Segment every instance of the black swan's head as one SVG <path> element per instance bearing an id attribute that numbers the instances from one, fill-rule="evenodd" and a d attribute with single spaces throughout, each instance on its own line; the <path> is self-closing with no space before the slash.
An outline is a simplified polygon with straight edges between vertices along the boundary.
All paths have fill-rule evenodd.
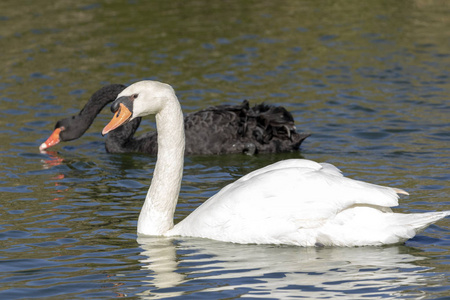
<path id="1" fill-rule="evenodd" d="M 57 144 L 62 141 L 71 141 L 80 138 L 87 130 L 103 107 L 114 100 L 121 91 L 125 89 L 125 86 L 120 84 L 110 84 L 103 87 L 94 93 L 79 114 L 57 121 L 54 131 L 46 141 L 40 145 L 39 149 L 44 150 Z"/>

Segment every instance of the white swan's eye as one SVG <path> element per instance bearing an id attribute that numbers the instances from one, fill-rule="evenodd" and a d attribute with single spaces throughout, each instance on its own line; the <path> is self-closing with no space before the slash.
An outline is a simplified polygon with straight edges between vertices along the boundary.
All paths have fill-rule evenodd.
<path id="1" fill-rule="evenodd" d="M 134 99 L 138 98 L 138 94 L 133 94 L 132 97 Z"/>

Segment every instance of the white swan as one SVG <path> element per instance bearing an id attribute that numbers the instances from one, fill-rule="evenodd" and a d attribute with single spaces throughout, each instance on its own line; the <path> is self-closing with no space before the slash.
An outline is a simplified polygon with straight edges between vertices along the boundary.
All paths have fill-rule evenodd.
<path id="1" fill-rule="evenodd" d="M 183 115 L 177 98 L 171 86 L 163 83 L 152 81 L 142 81 L 131 85 L 119 94 L 114 105 L 119 108 L 112 120 L 103 130 L 103 135 L 126 122 L 135 118 L 155 113 L 158 133 L 158 156 L 151 184 L 139 217 L 137 230 L 140 235 L 187 236 L 207 238 L 234 243 L 285 244 L 304 246 L 324 245 L 347 246 L 377 245 L 399 243 L 411 238 L 420 230 L 432 223 L 450 214 L 450 211 L 413 214 L 392 213 L 390 207 L 398 205 L 398 194 L 407 194 L 404 190 L 380 186 L 355 180 L 344 177 L 338 169 L 330 164 L 301 159 L 284 160 L 257 170 L 228 185 L 200 206 L 187 217 L 174 226 L 173 218 L 180 188 L 183 169 L 184 145 Z"/>

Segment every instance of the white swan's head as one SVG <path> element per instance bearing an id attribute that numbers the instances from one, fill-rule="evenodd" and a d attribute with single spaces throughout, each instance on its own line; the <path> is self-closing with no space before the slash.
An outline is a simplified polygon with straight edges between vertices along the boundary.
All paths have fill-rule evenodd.
<path id="1" fill-rule="evenodd" d="M 135 118 L 158 113 L 163 109 L 167 99 L 176 97 L 173 89 L 170 85 L 156 81 L 145 80 L 135 83 L 126 88 L 118 95 L 116 100 L 112 103 L 111 110 L 115 114 L 109 124 L 103 129 L 102 134 L 104 135 L 125 123 L 134 119 Z"/>

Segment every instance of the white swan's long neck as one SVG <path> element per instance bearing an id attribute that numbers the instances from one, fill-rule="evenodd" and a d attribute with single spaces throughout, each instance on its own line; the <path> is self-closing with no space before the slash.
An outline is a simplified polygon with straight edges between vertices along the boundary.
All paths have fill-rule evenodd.
<path id="1" fill-rule="evenodd" d="M 162 110 L 156 114 L 156 120 L 158 135 L 158 149 L 157 160 L 152 181 L 139 217 L 137 229 L 138 234 L 147 235 L 162 235 L 174 226 L 173 220 L 180 189 L 183 170 L 185 141 L 184 128 L 184 121 L 182 111 L 177 98 L 174 94 L 173 97 L 168 98 Z"/>

